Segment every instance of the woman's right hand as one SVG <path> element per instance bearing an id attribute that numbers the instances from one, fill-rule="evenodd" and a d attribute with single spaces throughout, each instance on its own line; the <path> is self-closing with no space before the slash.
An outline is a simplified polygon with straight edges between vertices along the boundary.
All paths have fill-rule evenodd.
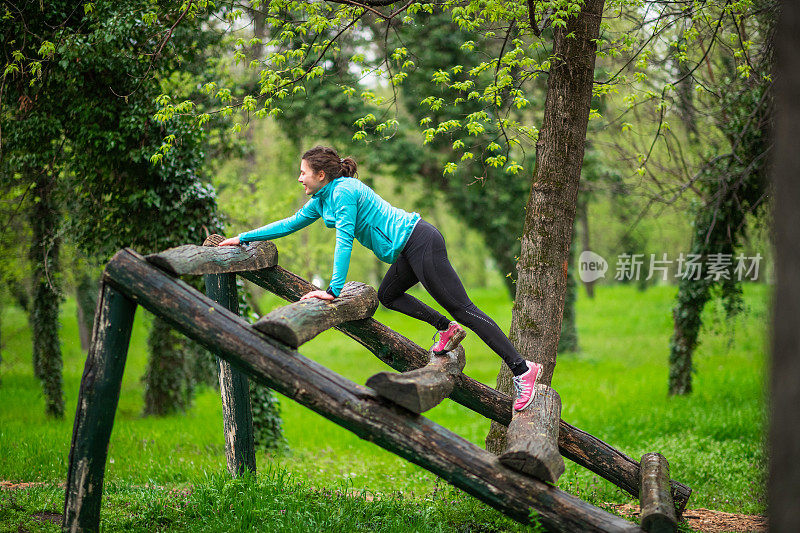
<path id="1" fill-rule="evenodd" d="M 218 246 L 233 246 L 238 245 L 240 244 L 240 240 L 238 236 L 230 238 L 224 240 L 224 241 L 220 242 Z"/>

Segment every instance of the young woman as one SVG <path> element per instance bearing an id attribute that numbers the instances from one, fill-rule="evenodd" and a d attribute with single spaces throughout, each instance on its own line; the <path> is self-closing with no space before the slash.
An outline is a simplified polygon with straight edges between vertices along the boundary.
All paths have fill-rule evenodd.
<path id="1" fill-rule="evenodd" d="M 357 166 L 352 157 L 341 159 L 333 148 L 317 146 L 303 154 L 298 180 L 312 199 L 292 216 L 225 240 L 219 245 L 237 245 L 260 240 L 270 240 L 287 235 L 307 226 L 321 217 L 328 228 L 337 228 L 332 279 L 326 291 L 314 290 L 301 297 L 331 300 L 338 296 L 346 280 L 354 238 L 376 254 L 379 259 L 391 265 L 382 281 L 378 291 L 379 300 L 384 306 L 428 323 L 437 329 L 438 340 L 431 349 L 436 355 L 455 349 L 466 334 L 459 321 L 473 331 L 500 356 L 513 372 L 516 395 L 514 409 L 521 410 L 530 405 L 541 366 L 524 360 L 494 321 L 473 304 L 448 259 L 444 238 L 437 229 L 414 212 L 410 213 L 392 206 L 355 177 Z M 458 321 L 452 321 L 405 292 L 419 281 L 440 305 Z"/>

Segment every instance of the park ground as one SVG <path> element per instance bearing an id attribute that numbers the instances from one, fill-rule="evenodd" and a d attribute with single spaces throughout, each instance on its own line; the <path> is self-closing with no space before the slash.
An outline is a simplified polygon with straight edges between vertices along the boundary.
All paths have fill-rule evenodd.
<path id="1" fill-rule="evenodd" d="M 110 449 L 104 491 L 102 526 L 106 531 L 222 531 L 245 530 L 296 531 L 512 531 L 529 530 L 421 469 L 344 430 L 290 400 L 281 397 L 287 453 L 257 455 L 259 478 L 230 480 L 226 474 L 220 400 L 214 388 L 200 389 L 189 413 L 157 419 L 141 417 L 148 314 L 138 312 Z M 682 531 L 747 531 L 764 529 L 766 458 L 763 443 L 767 425 L 765 379 L 768 348 L 770 286 L 745 284 L 745 309 L 737 318 L 727 320 L 722 306 L 712 301 L 707 307 L 695 360 L 694 393 L 680 398 L 667 396 L 667 364 L 672 310 L 676 286 L 655 286 L 642 293 L 632 286 L 598 286 L 593 300 L 580 291 L 576 306 L 580 351 L 560 354 L 552 386 L 562 395 L 562 418 L 638 459 L 645 452 L 660 451 L 669 461 L 672 477 L 694 488 Z M 85 356 L 78 342 L 74 300 L 64 304 L 61 330 L 67 415 L 63 421 L 46 420 L 40 387 L 32 375 L 29 328 L 22 310 L 5 309 L 2 323 L 3 355 L 0 380 L 0 531 L 57 531 L 63 504 L 63 491 L 75 405 Z M 336 331 L 326 331 L 299 351 L 359 384 L 387 367 L 363 348 Z M 636 500 L 604 480 L 568 460 L 559 487 L 609 511 L 636 519 Z M 482 447 L 489 421 L 449 400 L 425 415 Z M 472 333 L 465 341 L 468 375 L 493 386 L 500 360 Z M 512 303 L 503 289 L 470 290 L 473 300 L 508 332 Z M 375 317 L 423 346 L 430 343 L 431 327 L 380 307 Z M 283 303 L 269 295 L 263 300 L 264 310 Z M 426 294 L 414 293 L 432 305 Z"/>

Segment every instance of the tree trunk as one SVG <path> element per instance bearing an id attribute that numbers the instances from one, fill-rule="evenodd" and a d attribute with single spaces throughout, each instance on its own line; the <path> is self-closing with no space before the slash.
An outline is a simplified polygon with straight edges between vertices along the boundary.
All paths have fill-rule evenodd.
<path id="1" fill-rule="evenodd" d="M 768 512 L 771 532 L 800 532 L 800 515 L 797 511 L 797 503 L 800 499 L 800 426 L 797 422 L 796 408 L 800 403 L 800 330 L 797 326 L 797 318 L 800 314 L 800 278 L 796 275 L 800 268 L 800 243 L 797 238 L 797 229 L 800 225 L 800 182 L 797 178 L 797 170 L 800 166 L 800 153 L 797 149 L 796 130 L 800 115 L 800 15 L 800 7 L 794 2 L 784 2 L 776 40 L 776 63 L 774 67 L 777 113 L 774 133 L 775 149 L 772 178 L 775 189 L 775 227 L 776 257 L 775 268 L 777 284 L 774 292 L 770 382 L 771 400 L 769 440 L 769 453 Z"/>
<path id="2" fill-rule="evenodd" d="M 170 327 L 169 323 L 159 317 L 154 317 L 148 340 L 148 346 L 150 355 L 147 370 L 143 380 L 145 384 L 144 405 L 144 415 L 152 415 L 161 416 L 184 411 L 189 407 L 191 400 L 190 374 L 191 370 L 184 346 L 184 338 Z"/>
<path id="3" fill-rule="evenodd" d="M 525 358 L 542 364 L 543 374 L 540 378 L 542 384 L 550 385 L 554 371 L 566 291 L 566 271 L 575 215 L 577 196 L 582 167 L 594 75 L 595 53 L 604 0 L 587 0 L 578 16 L 568 20 L 566 28 L 555 28 L 553 39 L 553 55 L 562 59 L 553 61 L 549 74 L 543 121 L 537 145 L 536 160 L 529 200 L 526 208 L 521 253 L 517 266 L 517 289 L 509 338 Z M 487 449 L 499 455 L 506 447 L 504 426 L 493 423 L 487 439 Z M 497 389 L 508 394 L 512 391 L 511 374 L 507 367 L 502 366 L 497 381 Z"/>
<path id="4" fill-rule="evenodd" d="M 59 215 L 56 208 L 55 191 L 55 177 L 49 171 L 41 171 L 35 178 L 35 193 L 38 199 L 32 206 L 29 216 L 29 222 L 33 232 L 30 253 L 33 275 L 33 301 L 30 316 L 33 344 L 33 359 L 34 373 L 42 382 L 47 414 L 56 418 L 62 418 L 64 413 L 64 402 L 62 388 L 62 369 L 63 365 L 58 332 L 59 328 L 59 311 L 61 296 L 59 288 L 60 281 L 59 260 L 60 239 L 58 235 Z"/>
<path id="5" fill-rule="evenodd" d="M 685 395 L 692 392 L 692 356 L 698 342 L 699 332 L 702 324 L 701 317 L 704 307 L 710 297 L 710 283 L 704 279 L 695 280 L 689 279 L 681 279 L 673 313 L 674 328 L 670 346 L 668 388 L 669 395 Z"/>

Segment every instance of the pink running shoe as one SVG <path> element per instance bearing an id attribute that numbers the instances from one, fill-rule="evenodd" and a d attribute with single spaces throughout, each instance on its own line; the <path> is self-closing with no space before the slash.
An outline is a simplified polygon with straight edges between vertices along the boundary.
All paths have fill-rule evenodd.
<path id="1" fill-rule="evenodd" d="M 441 355 L 456 348 L 459 344 L 466 336 L 466 332 L 459 324 L 454 321 L 451 321 L 447 330 L 441 331 L 437 331 L 433 337 L 435 341 L 437 333 L 440 337 L 439 339 L 430 350 L 436 355 Z"/>
<path id="2" fill-rule="evenodd" d="M 514 410 L 519 411 L 523 410 L 530 404 L 534 397 L 535 393 L 535 385 L 542 369 L 540 364 L 527 361 L 528 371 L 521 375 L 513 377 L 513 383 L 516 393 L 516 399 L 514 405 Z"/>

